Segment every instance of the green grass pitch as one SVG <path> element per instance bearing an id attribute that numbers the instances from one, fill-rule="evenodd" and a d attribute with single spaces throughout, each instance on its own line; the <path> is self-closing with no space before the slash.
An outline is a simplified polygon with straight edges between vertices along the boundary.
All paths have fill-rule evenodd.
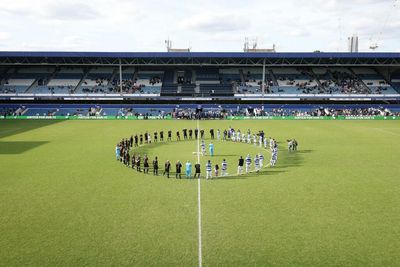
<path id="1" fill-rule="evenodd" d="M 263 130 L 281 143 L 277 167 L 256 175 L 201 181 L 202 243 L 203 266 L 400 266 L 400 124 L 396 121 L 200 121 L 201 128 L 232 128 Z M 179 180 L 140 174 L 115 161 L 115 145 L 121 138 L 145 131 L 196 128 L 196 121 L 0 121 L 0 266 L 198 266 L 198 231 L 197 180 Z M 165 159 L 195 162 L 196 142 L 188 141 L 179 143 L 156 144 L 140 148 L 142 153 L 159 156 L 161 165 Z M 237 156 L 260 151 L 249 145 L 216 142 L 216 155 L 212 163 L 228 158 L 230 174 L 235 172 Z M 285 141 L 288 137 L 299 140 L 299 152 L 292 154 L 287 153 Z"/>

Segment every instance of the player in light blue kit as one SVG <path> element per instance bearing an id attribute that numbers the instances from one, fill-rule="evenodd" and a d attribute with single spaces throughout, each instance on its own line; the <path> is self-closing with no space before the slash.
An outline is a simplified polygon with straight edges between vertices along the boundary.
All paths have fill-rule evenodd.
<path id="1" fill-rule="evenodd" d="M 215 144 L 211 143 L 209 145 L 209 151 L 211 158 L 214 154 L 214 145 Z"/>
<path id="2" fill-rule="evenodd" d="M 117 144 L 115 151 L 116 155 L 116 159 L 119 160 L 120 158 L 120 146 Z"/>
<path id="3" fill-rule="evenodd" d="M 190 179 L 192 174 L 192 163 L 191 165 L 190 161 L 187 161 L 185 168 L 186 172 L 186 178 Z"/>

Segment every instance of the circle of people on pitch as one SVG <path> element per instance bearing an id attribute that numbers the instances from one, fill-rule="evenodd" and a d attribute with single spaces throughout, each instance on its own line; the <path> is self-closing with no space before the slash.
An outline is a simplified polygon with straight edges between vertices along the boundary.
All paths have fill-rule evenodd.
<path id="1" fill-rule="evenodd" d="M 116 145 L 116 159 L 121 162 L 126 166 L 135 169 L 139 172 L 149 173 L 150 165 L 150 160 L 148 156 L 144 154 L 143 158 L 139 155 L 134 154 L 130 157 L 130 150 L 134 147 L 138 147 L 144 144 L 151 144 L 152 140 L 150 133 L 132 135 L 130 138 L 123 139 Z M 255 134 L 251 134 L 250 129 L 246 133 L 239 130 L 236 131 L 230 127 L 222 132 L 218 128 L 216 135 L 217 140 L 239 142 L 257 145 L 266 149 L 270 148 L 271 154 L 270 167 L 275 167 L 278 156 L 278 148 L 277 141 L 271 137 L 267 138 L 262 130 Z M 221 173 L 219 173 L 220 168 L 218 164 L 213 167 L 209 159 L 206 164 L 206 179 L 211 179 L 213 176 L 218 177 L 219 175 L 224 176 L 228 175 L 227 171 L 228 165 L 224 158 L 221 164 Z M 195 139 L 201 137 L 201 155 L 206 156 L 206 147 L 204 139 L 204 129 L 185 129 L 182 130 L 184 140 L 193 139 L 193 133 Z M 238 161 L 237 175 L 242 175 L 244 168 L 246 174 L 251 172 L 252 157 L 248 154 L 246 158 L 240 157 Z M 188 160 L 185 165 L 185 178 L 200 178 L 201 170 L 201 166 L 199 162 L 194 165 L 195 172 L 193 177 L 192 176 L 192 163 Z M 259 172 L 264 166 L 264 157 L 261 152 L 254 157 L 254 171 Z M 158 157 L 155 157 L 151 163 L 153 175 L 159 176 L 159 164 Z M 182 163 L 178 160 L 175 165 L 175 178 L 182 179 Z M 168 159 L 164 165 L 163 175 L 170 179 L 171 167 L 171 163 Z M 288 139 L 288 151 L 297 151 L 298 142 L 294 139 Z M 155 142 L 164 142 L 164 131 L 159 132 L 155 131 L 153 135 Z M 210 142 L 209 147 L 210 156 L 214 156 L 214 145 Z M 167 141 L 172 141 L 172 130 L 167 131 Z M 180 131 L 176 131 L 176 140 L 180 142 L 181 138 Z M 214 129 L 210 129 L 210 133 L 211 139 L 215 139 L 215 133 Z M 141 165 L 143 159 L 143 169 Z"/>

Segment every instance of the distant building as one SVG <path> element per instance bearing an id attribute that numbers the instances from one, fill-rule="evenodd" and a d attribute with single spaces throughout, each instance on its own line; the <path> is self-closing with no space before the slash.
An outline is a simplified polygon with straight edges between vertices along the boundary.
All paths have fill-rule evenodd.
<path id="1" fill-rule="evenodd" d="M 348 52 L 352 53 L 356 53 L 359 52 L 358 45 L 359 44 L 358 37 L 357 35 L 353 35 L 353 36 L 348 38 Z"/>
<path id="2" fill-rule="evenodd" d="M 253 42 L 251 46 L 247 37 L 245 40 L 244 47 L 243 51 L 246 52 L 257 53 L 257 52 L 261 53 L 265 53 L 270 52 L 268 53 L 275 52 L 276 52 L 276 47 L 274 43 L 272 48 L 258 48 L 258 43 L 256 39 Z"/>
<path id="3" fill-rule="evenodd" d="M 165 40 L 165 42 L 167 49 L 168 52 L 190 52 L 191 50 L 190 48 L 186 48 L 182 49 L 180 48 L 172 48 L 172 41 L 168 39 L 169 40 Z"/>

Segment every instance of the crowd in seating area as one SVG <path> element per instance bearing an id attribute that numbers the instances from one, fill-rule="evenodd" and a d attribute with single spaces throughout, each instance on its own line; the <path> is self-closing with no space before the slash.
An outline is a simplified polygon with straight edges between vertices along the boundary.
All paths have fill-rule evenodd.
<path id="1" fill-rule="evenodd" d="M 307 110 L 297 110 L 281 108 L 266 110 L 259 108 L 252 108 L 248 108 L 233 110 L 229 110 L 221 108 L 203 111 L 199 111 L 195 109 L 177 109 L 172 112 L 172 117 L 179 119 L 223 119 L 229 116 L 246 116 L 250 117 L 271 116 L 275 116 L 282 117 L 286 116 L 305 117 L 322 117 L 327 116 L 331 117 L 335 116 L 400 116 L 400 112 L 392 112 L 388 109 L 383 107 L 375 108 L 359 108 L 337 109 L 320 107 L 318 108 Z"/>
<path id="2" fill-rule="evenodd" d="M 1 108 L 0 111 L 0 115 L 1 117 L 14 116 L 20 116 L 25 112 L 26 108 L 25 106 L 19 106 L 21 107 L 9 108 Z"/>
<path id="3" fill-rule="evenodd" d="M 93 116 L 97 116 L 101 115 L 101 110 L 102 110 L 100 106 L 97 106 L 89 108 L 88 112 L 88 116 L 93 117 Z"/>
<path id="4" fill-rule="evenodd" d="M 7 87 L 3 88 L 5 87 L 0 87 L 0 94 L 14 94 L 16 93 L 16 89 L 14 88 Z"/>
<path id="5" fill-rule="evenodd" d="M 226 110 L 221 108 L 215 109 L 202 110 L 196 109 L 186 109 L 176 108 L 171 112 L 172 118 L 179 119 L 201 119 L 199 118 L 206 119 L 222 119 L 226 118 L 229 114 L 230 113 Z"/>
<path id="6" fill-rule="evenodd" d="M 51 86 L 47 87 L 48 93 L 52 94 L 59 93 L 62 91 L 65 93 L 65 92 L 69 94 L 73 94 L 74 92 L 74 86 L 68 85 L 70 86 Z M 40 93 L 44 93 L 46 92 L 42 92 Z"/>

